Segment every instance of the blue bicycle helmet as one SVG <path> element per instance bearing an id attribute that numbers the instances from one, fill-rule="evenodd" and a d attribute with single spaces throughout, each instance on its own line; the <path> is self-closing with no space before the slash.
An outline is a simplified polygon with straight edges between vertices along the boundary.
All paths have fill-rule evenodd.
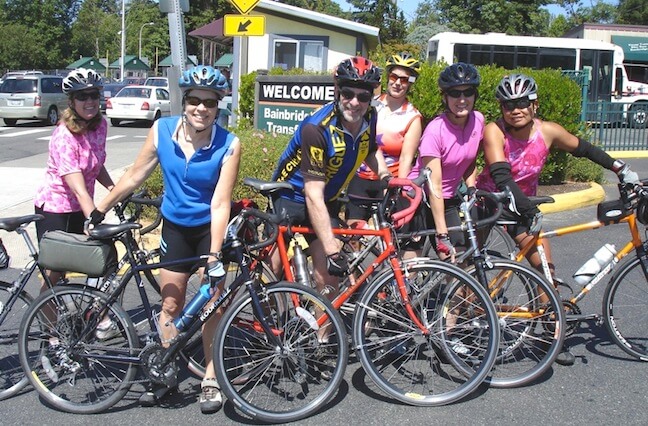
<path id="1" fill-rule="evenodd" d="M 458 62 L 447 67 L 442 71 L 438 79 L 438 84 L 441 90 L 445 92 L 445 91 L 454 87 L 465 85 L 472 86 L 476 88 L 480 85 L 481 78 L 477 69 L 474 65 L 461 62 Z"/>
<path id="2" fill-rule="evenodd" d="M 179 80 L 179 87 L 185 92 L 192 89 L 202 89 L 214 91 L 222 97 L 226 95 L 226 92 L 229 87 L 227 79 L 220 71 L 210 66 L 200 65 L 184 71 Z"/>

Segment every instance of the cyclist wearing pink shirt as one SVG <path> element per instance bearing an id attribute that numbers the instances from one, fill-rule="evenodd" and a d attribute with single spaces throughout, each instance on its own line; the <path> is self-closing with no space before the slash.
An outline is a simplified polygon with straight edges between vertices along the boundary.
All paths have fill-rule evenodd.
<path id="1" fill-rule="evenodd" d="M 428 124 L 423 134 L 419 148 L 418 160 L 409 176 L 417 176 L 422 168 L 429 167 L 432 173 L 428 185 L 429 199 L 434 227 L 438 232 L 435 239 L 437 251 L 441 257 L 454 257 L 455 252 L 454 245 L 464 245 L 464 235 L 460 232 L 455 232 L 448 236 L 448 227 L 460 224 L 458 212 L 459 199 L 455 195 L 463 178 L 469 187 L 475 187 L 476 169 L 476 158 L 479 150 L 484 128 L 484 116 L 479 112 L 474 110 L 474 105 L 478 95 L 478 87 L 481 80 L 478 70 L 471 64 L 460 62 L 447 67 L 441 72 L 438 82 L 442 95 L 445 111 Z"/>
<path id="2" fill-rule="evenodd" d="M 45 180 L 38 189 L 35 198 L 35 212 L 44 216 L 44 220 L 36 222 L 37 234 L 39 240 L 46 231 L 57 230 L 82 234 L 85 219 L 95 209 L 94 198 L 95 180 L 110 190 L 114 185 L 105 167 L 107 124 L 100 111 L 100 91 L 102 87 L 102 77 L 91 69 L 78 68 L 72 71 L 62 80 L 63 92 L 67 94 L 69 107 L 63 112 L 61 120 L 55 129 L 49 143 L 49 152 Z M 48 275 L 52 282 L 57 282 L 63 273 L 50 271 Z"/>

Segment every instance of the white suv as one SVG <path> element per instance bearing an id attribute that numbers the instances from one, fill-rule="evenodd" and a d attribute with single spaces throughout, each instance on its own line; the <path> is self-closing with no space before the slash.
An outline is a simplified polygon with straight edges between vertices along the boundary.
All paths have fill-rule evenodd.
<path id="1" fill-rule="evenodd" d="M 68 97 L 62 90 L 62 83 L 63 77 L 54 75 L 34 74 L 26 74 L 24 75 L 15 75 L 7 77 L 0 86 L 0 117 L 7 126 L 14 126 L 18 120 L 41 120 L 50 125 L 56 125 L 60 114 L 68 105 Z"/>

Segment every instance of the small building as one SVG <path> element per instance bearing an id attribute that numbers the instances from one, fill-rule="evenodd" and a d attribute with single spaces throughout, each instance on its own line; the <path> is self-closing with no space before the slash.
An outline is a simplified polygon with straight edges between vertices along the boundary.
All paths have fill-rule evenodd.
<path id="1" fill-rule="evenodd" d="M 143 61 L 135 55 L 124 55 L 124 77 L 135 77 L 146 78 L 151 68 Z M 123 78 L 119 74 L 121 70 L 120 58 L 109 64 L 109 68 L 117 79 L 122 80 Z"/>
<path id="2" fill-rule="evenodd" d="M 79 68 L 83 68 L 92 69 L 100 73 L 105 72 L 105 67 L 101 64 L 100 60 L 93 57 L 81 57 L 76 61 L 70 64 L 65 68 L 68 70 L 73 70 Z"/>
<path id="3" fill-rule="evenodd" d="M 168 72 L 169 68 L 173 65 L 172 60 L 172 55 L 170 55 L 159 62 L 158 66 L 161 76 L 168 76 Z M 186 66 L 188 67 L 198 65 L 197 59 L 195 55 L 187 55 Z"/>
<path id="4" fill-rule="evenodd" d="M 624 64 L 630 80 L 642 82 L 648 82 L 648 26 L 636 25 L 603 24 L 593 23 L 584 23 L 572 29 L 565 34 L 564 37 L 579 38 L 590 40 L 595 40 L 612 43 L 622 48 L 624 52 Z"/>

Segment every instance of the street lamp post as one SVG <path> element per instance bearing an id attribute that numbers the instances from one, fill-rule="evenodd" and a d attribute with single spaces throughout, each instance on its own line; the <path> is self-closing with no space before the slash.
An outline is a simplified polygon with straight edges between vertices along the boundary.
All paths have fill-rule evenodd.
<path id="1" fill-rule="evenodd" d="M 141 61 L 142 57 L 142 32 L 144 27 L 148 25 L 154 25 L 154 22 L 147 22 L 149 23 L 144 23 L 141 27 L 139 33 L 139 42 L 138 46 L 139 46 L 138 52 L 138 56 Z"/>
<path id="2" fill-rule="evenodd" d="M 124 70 L 125 48 L 126 41 L 125 22 L 125 0 L 122 0 L 122 4 L 121 29 L 121 46 L 120 69 L 120 79 L 123 83 L 124 79 Z"/>

